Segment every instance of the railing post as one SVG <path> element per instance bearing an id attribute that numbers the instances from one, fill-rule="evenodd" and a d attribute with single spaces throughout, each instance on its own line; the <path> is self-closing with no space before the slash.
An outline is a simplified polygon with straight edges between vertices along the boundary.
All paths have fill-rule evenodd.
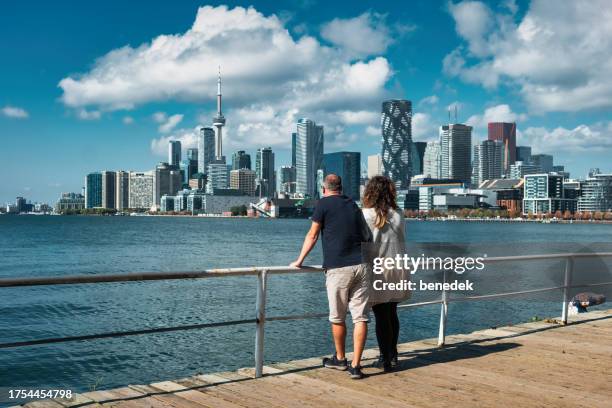
<path id="1" fill-rule="evenodd" d="M 447 291 L 443 288 L 441 300 L 442 300 L 441 306 L 441 310 L 439 328 L 438 342 L 438 346 L 441 347 L 445 344 L 445 337 L 447 318 L 448 306 Z M 447 283 L 446 282 L 446 270 L 444 270 L 443 280 L 443 284 Z"/>
<path id="2" fill-rule="evenodd" d="M 570 256 L 566 258 L 564 281 L 563 297 L 562 314 L 561 320 L 563 325 L 567 325 L 568 317 L 569 293 L 569 287 L 571 284 L 573 268 L 573 257 Z"/>
<path id="3" fill-rule="evenodd" d="M 263 270 L 257 274 L 257 280 L 256 321 L 255 352 L 255 378 L 259 378 L 263 376 L 264 353 L 264 330 L 266 313 L 265 315 L 267 276 L 267 270 Z"/>

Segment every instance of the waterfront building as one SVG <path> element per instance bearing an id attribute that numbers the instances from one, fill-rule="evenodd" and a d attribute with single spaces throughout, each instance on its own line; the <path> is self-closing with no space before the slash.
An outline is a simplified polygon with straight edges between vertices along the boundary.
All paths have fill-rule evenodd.
<path id="1" fill-rule="evenodd" d="M 537 174 L 543 172 L 539 166 L 533 164 L 520 161 L 516 161 L 513 165 L 510 166 L 510 178 L 515 179 L 520 179 L 527 175 L 532 174 Z"/>
<path id="2" fill-rule="evenodd" d="M 169 140 L 169 155 L 168 162 L 171 167 L 178 170 L 181 160 L 181 141 Z"/>
<path id="3" fill-rule="evenodd" d="M 546 154 L 531 155 L 531 163 L 536 166 L 540 168 L 542 173 L 549 173 L 553 171 L 553 156 Z"/>
<path id="4" fill-rule="evenodd" d="M 244 151 L 245 150 L 241 150 L 233 153 L 232 158 L 232 170 L 247 169 L 251 170 L 251 156 Z"/>
<path id="5" fill-rule="evenodd" d="M 523 188 L 523 179 L 518 179 L 505 178 L 501 179 L 493 179 L 487 180 L 480 184 L 478 188 L 485 192 L 494 192 L 496 195 L 496 202 L 493 204 L 503 209 L 519 213 L 522 213 Z"/>
<path id="6" fill-rule="evenodd" d="M 129 172 L 129 209 L 144 209 L 149 210 L 155 205 L 155 172 Z"/>
<path id="7" fill-rule="evenodd" d="M 517 146 L 516 149 L 516 154 L 515 158 L 516 158 L 515 162 L 520 161 L 524 163 L 531 163 L 531 158 L 532 150 L 530 146 Z"/>
<path id="8" fill-rule="evenodd" d="M 295 167 L 289 166 L 281 166 L 279 180 L 280 180 L 279 191 L 280 193 L 289 194 L 294 194 L 296 190 L 296 174 Z"/>
<path id="9" fill-rule="evenodd" d="M 577 205 L 577 200 L 573 199 L 565 198 L 563 184 L 563 176 L 549 173 L 529 174 L 524 177 L 524 187 L 523 210 L 523 214 L 536 214 L 555 213 L 557 210 L 563 212 L 567 210 L 575 213 Z"/>
<path id="10" fill-rule="evenodd" d="M 359 189 L 360 183 L 360 175 L 361 171 L 360 166 L 361 160 L 361 156 L 360 152 L 349 152 L 344 151 L 338 152 L 324 154 L 323 161 L 324 175 L 333 173 L 341 177 L 343 190 L 344 194 L 356 201 L 360 201 L 360 193 Z"/>
<path id="11" fill-rule="evenodd" d="M 488 125 L 488 140 L 501 142 L 502 146 L 502 171 L 504 175 L 508 174 L 510 169 L 510 165 L 514 164 L 516 160 L 516 123 L 494 122 L 490 122 Z"/>
<path id="12" fill-rule="evenodd" d="M 165 194 L 160 199 L 160 212 L 170 212 L 174 211 L 174 208 L 175 196 L 173 196 Z"/>
<path id="13" fill-rule="evenodd" d="M 81 210 L 85 208 L 85 198 L 82 194 L 74 193 L 63 193 L 59 199 L 56 203 L 55 208 L 55 213 L 60 213 L 66 211 L 76 211 Z"/>
<path id="14" fill-rule="evenodd" d="M 125 171 L 117 171 L 116 174 L 115 189 L 116 187 L 115 205 L 117 210 L 121 211 L 129 208 L 129 173 Z"/>
<path id="15" fill-rule="evenodd" d="M 112 209 L 116 208 L 116 172 L 112 171 L 102 171 L 102 198 L 101 207 L 104 208 Z"/>
<path id="16" fill-rule="evenodd" d="M 208 166 L 215 158 L 215 133 L 213 128 L 209 127 L 201 127 L 198 139 L 198 172 L 205 174 L 207 171 Z"/>
<path id="17" fill-rule="evenodd" d="M 256 187 L 256 172 L 247 168 L 243 168 L 230 171 L 230 188 L 238 190 L 242 192 L 246 195 L 253 196 L 255 195 Z"/>
<path id="18" fill-rule="evenodd" d="M 374 155 L 369 155 L 367 161 L 367 178 L 370 179 L 374 177 L 382 174 L 382 157 L 379 153 Z"/>
<path id="19" fill-rule="evenodd" d="M 87 174 L 85 182 L 85 200 L 86 208 L 96 208 L 102 206 L 102 173 L 98 172 Z"/>
<path id="20" fill-rule="evenodd" d="M 230 211 L 232 207 L 241 206 L 250 207 L 251 203 L 256 203 L 259 199 L 255 196 L 237 195 L 229 195 L 205 194 L 200 196 L 201 200 L 201 207 L 200 212 L 208 214 L 221 214 Z"/>
<path id="21" fill-rule="evenodd" d="M 296 193 L 305 197 L 315 198 L 318 196 L 317 177 L 317 171 L 322 167 L 324 143 L 324 131 L 323 126 L 319 126 L 313 121 L 306 118 L 302 118 L 297 122 L 296 143 Z"/>
<path id="22" fill-rule="evenodd" d="M 458 179 L 470 184 L 472 171 L 471 156 L 472 145 L 471 141 L 472 127 L 462 124 L 448 124 L 440 127 L 440 178 L 449 178 Z"/>
<path id="23" fill-rule="evenodd" d="M 175 195 L 182 187 L 182 177 L 180 172 L 178 169 L 174 169 L 167 163 L 161 162 L 156 166 L 155 173 L 155 205 L 159 207 L 161 198 L 164 195 Z"/>
<path id="24" fill-rule="evenodd" d="M 440 159 L 441 161 L 440 143 L 437 141 L 431 141 L 427 143 L 423 157 L 423 175 L 430 178 L 439 179 L 440 177 Z"/>
<path id="25" fill-rule="evenodd" d="M 412 110 L 411 101 L 407 100 L 388 100 L 383 102 L 382 107 L 381 121 L 382 135 L 382 174 L 390 178 L 395 184 L 397 189 L 408 189 L 410 180 L 413 174 L 415 154 L 412 139 L 412 129 L 411 125 L 412 115 Z"/>
<path id="26" fill-rule="evenodd" d="M 271 147 L 257 149 L 256 157 L 256 167 L 257 185 L 260 197 L 265 197 L 274 198 L 276 190 L 274 156 Z"/>
<path id="27" fill-rule="evenodd" d="M 27 207 L 27 203 L 25 198 L 23 197 L 16 197 L 16 200 L 15 205 L 17 213 L 20 213 L 27 212 L 26 207 Z"/>
<path id="28" fill-rule="evenodd" d="M 595 173 L 580 183 L 580 195 L 578 199 L 578 211 L 582 212 L 587 211 L 593 212 L 598 211 L 606 212 L 607 211 L 612 211 L 612 174 L 607 174 Z"/>
<path id="29" fill-rule="evenodd" d="M 207 177 L 206 192 L 213 195 L 215 189 L 227 189 L 228 185 L 229 185 L 228 180 L 229 182 L 228 168 L 225 162 L 224 158 L 221 160 L 215 160 L 208 165 L 207 173 Z"/>
<path id="30" fill-rule="evenodd" d="M 485 140 L 474 147 L 474 164 L 476 180 L 474 184 L 478 186 L 486 180 L 501 178 L 503 173 L 504 151 L 504 146 L 502 142 L 498 140 Z"/>

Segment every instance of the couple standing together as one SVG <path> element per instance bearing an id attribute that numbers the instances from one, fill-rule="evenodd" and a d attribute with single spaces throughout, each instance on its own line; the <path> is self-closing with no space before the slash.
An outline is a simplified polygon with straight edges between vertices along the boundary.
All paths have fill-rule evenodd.
<path id="1" fill-rule="evenodd" d="M 299 258 L 290 265 L 299 268 L 322 235 L 323 262 L 330 313 L 329 317 L 336 351 L 332 357 L 323 359 L 323 365 L 328 368 L 347 370 L 353 379 L 362 379 L 361 359 L 367 336 L 368 310 L 373 309 L 376 321 L 376 335 L 380 351 L 380 356 L 376 365 L 386 371 L 390 371 L 397 366 L 397 345 L 399 333 L 399 320 L 397 314 L 397 304 L 410 296 L 409 291 L 377 291 L 372 288 L 372 271 L 371 262 L 374 257 L 393 257 L 404 249 L 404 218 L 396 204 L 396 188 L 389 178 L 382 176 L 373 177 L 365 188 L 362 211 L 353 200 L 342 193 L 341 177 L 331 173 L 324 179 L 323 194 L 313 214 L 311 227 L 305 238 Z M 349 365 L 345 353 L 346 328 L 345 319 L 349 310 L 354 324 L 354 350 L 353 359 Z M 384 270 L 382 281 L 393 282 L 403 278 L 399 270 Z"/>

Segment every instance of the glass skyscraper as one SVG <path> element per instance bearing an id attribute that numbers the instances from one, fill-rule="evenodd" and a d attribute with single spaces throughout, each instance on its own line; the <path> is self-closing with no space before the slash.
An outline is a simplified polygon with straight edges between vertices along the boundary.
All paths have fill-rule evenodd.
<path id="1" fill-rule="evenodd" d="M 257 183 L 260 196 L 274 198 L 276 189 L 275 174 L 274 154 L 272 151 L 271 147 L 257 149 L 256 157 L 256 167 Z"/>
<path id="2" fill-rule="evenodd" d="M 178 169 L 181 161 L 181 141 L 169 140 L 169 158 L 168 162 L 174 169 Z"/>
<path id="3" fill-rule="evenodd" d="M 112 171 L 102 171 L 102 200 L 101 207 L 111 209 L 116 207 L 116 172 Z"/>
<path id="4" fill-rule="evenodd" d="M 472 163 L 471 159 L 472 147 L 471 139 L 472 127 L 461 124 L 449 124 L 440 127 L 440 153 L 441 155 L 440 178 L 455 179 L 467 184 L 471 183 L 472 167 Z"/>
<path id="5" fill-rule="evenodd" d="M 206 174 L 208 169 L 208 165 L 215 160 L 215 132 L 213 128 L 209 127 L 201 127 L 198 139 L 198 172 L 201 173 Z"/>
<path id="6" fill-rule="evenodd" d="M 325 175 L 334 173 L 342 178 L 343 193 L 354 200 L 359 201 L 360 197 L 360 193 L 359 189 L 360 185 L 360 163 L 361 157 L 360 152 L 337 152 L 324 154 L 323 159 L 324 169 Z"/>
<path id="7" fill-rule="evenodd" d="M 502 170 L 504 174 L 508 174 L 510 169 L 510 165 L 514 164 L 516 160 L 516 123 L 492 122 L 488 124 L 488 140 L 494 140 L 502 142 Z"/>
<path id="8" fill-rule="evenodd" d="M 313 121 L 306 118 L 302 118 L 297 122 L 296 142 L 296 146 L 295 150 L 296 154 L 296 193 L 304 196 L 308 196 L 314 198 L 318 197 L 317 175 L 317 171 L 322 168 L 324 141 L 324 131 L 323 126 L 319 126 Z"/>
<path id="9" fill-rule="evenodd" d="M 440 162 L 441 158 L 440 151 L 440 144 L 437 140 L 428 142 L 424 153 L 423 160 L 423 175 L 429 178 L 440 179 Z"/>
<path id="10" fill-rule="evenodd" d="M 413 174 L 413 162 L 415 157 L 414 148 L 412 140 L 412 130 L 411 126 L 412 112 L 411 100 L 388 100 L 383 102 L 382 107 L 381 123 L 382 131 L 382 170 L 383 174 L 391 179 L 395 184 L 397 189 L 409 189 L 410 179 Z"/>
<path id="11" fill-rule="evenodd" d="M 476 185 L 480 185 L 484 180 L 500 179 L 503 173 L 504 151 L 504 145 L 502 141 L 498 140 L 485 140 L 474 147 L 474 163 L 476 179 Z"/>
<path id="12" fill-rule="evenodd" d="M 85 184 L 86 185 L 85 192 L 85 200 L 86 208 L 94 208 L 102 206 L 102 173 L 98 172 L 87 174 Z"/>
<path id="13" fill-rule="evenodd" d="M 247 169 L 251 170 L 251 156 L 244 151 L 240 150 L 233 153 L 232 158 L 232 170 Z"/>

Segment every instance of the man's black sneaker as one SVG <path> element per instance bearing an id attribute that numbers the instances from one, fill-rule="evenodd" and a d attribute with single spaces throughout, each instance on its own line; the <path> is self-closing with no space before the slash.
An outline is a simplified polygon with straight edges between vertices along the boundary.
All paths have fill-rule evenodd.
<path id="1" fill-rule="evenodd" d="M 348 368 L 349 376 L 350 374 L 351 379 L 361 379 L 365 376 L 364 375 L 361 370 L 361 366 L 353 367 L 351 364 Z"/>
<path id="2" fill-rule="evenodd" d="M 398 367 L 399 365 L 399 363 L 397 355 L 395 355 L 390 362 L 391 368 L 394 369 Z"/>
<path id="3" fill-rule="evenodd" d="M 393 368 L 392 362 L 385 361 L 383 357 L 379 356 L 377 361 L 375 361 L 372 365 L 372 366 L 377 368 L 382 369 L 386 372 L 388 372 L 392 371 L 394 367 Z"/>
<path id="4" fill-rule="evenodd" d="M 327 368 L 330 368 L 339 370 L 343 371 L 347 370 L 348 365 L 347 360 L 346 358 L 342 360 L 337 359 L 335 352 L 334 354 L 331 358 L 325 357 L 327 358 L 323 358 L 323 366 Z"/>

